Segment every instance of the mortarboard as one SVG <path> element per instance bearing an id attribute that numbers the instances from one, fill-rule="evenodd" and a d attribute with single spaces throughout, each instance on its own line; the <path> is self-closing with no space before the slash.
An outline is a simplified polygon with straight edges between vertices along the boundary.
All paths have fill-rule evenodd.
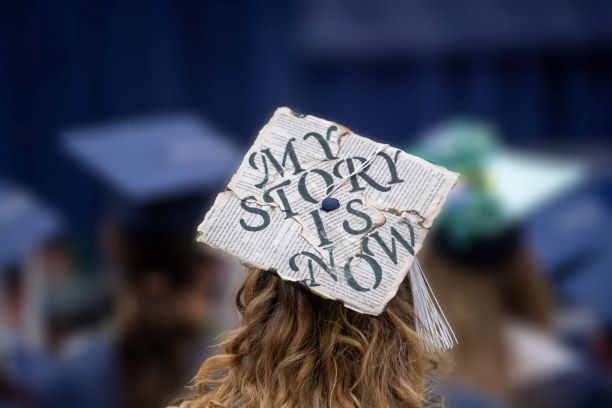
<path id="1" fill-rule="evenodd" d="M 224 185 L 240 159 L 238 151 L 220 132 L 206 122 L 185 114 L 144 118 L 101 126 L 78 129 L 66 132 L 64 145 L 68 153 L 102 180 L 114 194 L 116 214 L 124 227 L 146 231 L 168 231 L 179 226 L 185 228 L 201 215 L 203 205 L 209 193 Z"/>
<path id="2" fill-rule="evenodd" d="M 309 115 L 299 114 L 287 108 L 278 108 L 268 122 L 261 130 L 226 189 L 220 193 L 198 228 L 198 240 L 237 257 L 243 264 L 275 273 L 285 280 L 299 283 L 321 297 L 339 301 L 349 308 L 364 314 L 379 315 L 397 291 L 404 278 L 409 274 L 417 323 L 417 331 L 433 346 L 449 349 L 454 342 L 454 337 L 427 283 L 416 257 L 429 230 L 458 178 L 458 174 L 392 147 L 367 139 L 336 123 Z"/>
<path id="3" fill-rule="evenodd" d="M 48 239 L 52 238 L 61 231 L 62 223 L 60 217 L 48 207 L 35 199 L 32 195 L 4 180 L 0 180 L 0 243 L 0 270 L 20 262 Z"/>
<path id="4" fill-rule="evenodd" d="M 504 211 L 511 220 L 520 220 L 528 218 L 548 203 L 560 198 L 564 193 L 580 184 L 586 178 L 586 170 L 584 165 L 576 161 L 551 157 L 531 153 L 503 150 L 493 158 L 491 164 L 491 171 L 494 177 L 492 191 L 502 204 Z"/>
<path id="5" fill-rule="evenodd" d="M 565 194 L 558 200 L 542 208 L 530 221 L 526 229 L 528 239 L 539 262 L 554 282 L 560 282 L 580 268 L 582 264 L 588 264 L 590 258 L 608 250 L 612 245 L 612 239 L 609 232 L 612 228 L 612 201 L 610 195 L 612 180 L 608 179 L 595 180 L 585 183 Z"/>
<path id="6" fill-rule="evenodd" d="M 117 192 L 137 204 L 146 203 L 171 197 L 206 190 L 216 190 L 219 185 L 224 185 L 239 160 L 239 156 L 235 148 L 220 133 L 207 123 L 192 116 L 178 115 L 142 119 L 70 131 L 66 133 L 64 143 L 68 152 L 100 177 Z"/>
<path id="7" fill-rule="evenodd" d="M 444 250 L 463 260 L 496 261 L 511 253 L 519 242 L 520 231 L 534 216 L 538 211 L 581 183 L 586 175 L 585 166 L 579 162 L 531 153 L 503 149 L 499 144 L 495 129 L 479 122 L 467 120 L 455 120 L 426 133 L 420 146 L 415 149 L 416 153 L 425 158 L 461 173 L 462 177 L 457 189 L 451 193 L 448 205 L 441 217 L 436 241 L 441 243 Z"/>
<path id="8" fill-rule="evenodd" d="M 612 327 L 612 305 L 610 293 L 609 276 L 612 269 L 612 257 L 610 253 L 612 246 L 612 237 L 610 233 L 612 226 L 612 183 L 608 176 L 587 183 L 565 195 L 562 199 L 544 208 L 532 219 L 528 228 L 528 236 L 536 257 L 549 275 L 556 293 L 563 303 L 587 308 L 607 327 Z"/>

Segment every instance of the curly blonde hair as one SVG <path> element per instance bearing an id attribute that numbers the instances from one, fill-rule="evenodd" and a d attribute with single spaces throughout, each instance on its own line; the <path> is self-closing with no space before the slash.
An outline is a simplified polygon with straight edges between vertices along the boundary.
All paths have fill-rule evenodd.
<path id="1" fill-rule="evenodd" d="M 422 407 L 425 401 L 428 370 L 435 368 L 439 357 L 424 351 L 421 339 L 415 331 L 410 287 L 407 278 L 401 285 L 397 294 L 380 316 L 364 315 L 347 309 L 340 303 L 319 298 L 298 284 L 281 280 L 276 274 L 252 268 L 237 295 L 237 306 L 242 318 L 240 326 L 228 334 L 222 343 L 224 353 L 207 358 L 194 380 L 200 398 L 189 403 L 188 407 L 378 407 Z"/>

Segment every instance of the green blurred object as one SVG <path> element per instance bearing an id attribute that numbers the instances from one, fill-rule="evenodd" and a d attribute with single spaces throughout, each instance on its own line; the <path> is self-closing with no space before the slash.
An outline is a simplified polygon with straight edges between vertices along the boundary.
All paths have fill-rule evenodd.
<path id="1" fill-rule="evenodd" d="M 494 127 L 480 122 L 466 119 L 455 119 L 426 133 L 421 140 L 420 145 L 408 150 L 427 160 L 448 168 L 461 174 L 460 180 L 438 222 L 439 227 L 458 249 L 472 245 L 475 240 L 495 239 L 511 227 L 515 226 L 539 207 L 584 179 L 586 172 L 584 167 L 581 163 L 565 160 L 509 151 L 501 147 L 498 134 Z"/>
<path id="2" fill-rule="evenodd" d="M 415 154 L 431 162 L 442 165 L 452 170 L 460 173 L 462 182 L 478 188 L 483 187 L 487 181 L 484 176 L 494 152 L 498 149 L 497 134 L 494 128 L 482 123 L 465 119 L 455 119 L 446 124 L 434 129 L 426 134 L 420 146 L 413 150 Z"/>
<path id="3" fill-rule="evenodd" d="M 498 148 L 497 135 L 493 127 L 478 122 L 465 119 L 456 119 L 433 130 L 425 135 L 421 144 L 411 151 L 427 160 L 448 168 L 461 174 L 460 183 L 449 199 L 449 204 L 441 215 L 438 224 L 456 245 L 468 247 L 474 237 L 493 236 L 504 228 L 507 220 L 500 203 L 491 190 L 489 173 L 491 160 Z"/>

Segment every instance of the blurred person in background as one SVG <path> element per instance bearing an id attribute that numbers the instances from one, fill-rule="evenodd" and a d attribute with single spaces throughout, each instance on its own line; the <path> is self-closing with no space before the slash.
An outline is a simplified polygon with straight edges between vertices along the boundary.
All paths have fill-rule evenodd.
<path id="1" fill-rule="evenodd" d="M 112 310 L 112 296 L 110 284 L 107 279 L 94 273 L 89 274 L 72 274 L 64 278 L 49 282 L 46 286 L 44 292 L 44 315 L 47 352 L 56 360 L 65 359 L 85 348 L 95 339 L 108 323 Z"/>
<path id="2" fill-rule="evenodd" d="M 22 189 L 0 179 L 0 406 L 24 406 L 33 405 L 35 400 L 30 388 L 36 376 L 48 361 L 46 346 L 43 300 L 45 283 L 54 278 L 50 272 L 53 266 L 50 260 L 54 254 L 59 252 L 60 243 L 54 242 L 62 231 L 62 224 L 59 216 Z"/>
<path id="3" fill-rule="evenodd" d="M 609 282 L 609 274 L 612 269 L 612 234 L 612 176 L 609 169 L 599 167 L 593 178 L 568 194 L 541 209 L 530 223 L 527 233 L 534 251 L 552 284 L 560 304 L 557 323 L 565 342 L 595 368 L 611 374 L 610 353 L 612 342 L 610 331 L 612 324 L 612 299 Z"/>
<path id="4" fill-rule="evenodd" d="M 184 207 L 203 202 L 197 198 L 188 198 L 183 201 L 169 201 L 154 210 L 156 220 L 148 220 L 149 226 L 155 225 L 175 213 L 184 211 L 191 214 L 180 225 L 155 232 L 142 227 L 130 228 L 120 228 L 118 242 L 122 252 L 119 259 L 123 267 L 118 286 L 117 324 L 122 336 L 118 345 L 122 382 L 121 386 L 125 392 L 121 406 L 151 407 L 170 402 L 170 398 L 186 391 L 180 389 L 195 373 L 197 359 L 209 353 L 207 349 L 211 344 L 216 333 L 215 307 L 224 295 L 224 270 L 221 262 L 218 258 L 195 246 L 191 219 L 195 219 L 202 214 Z"/>
<path id="5" fill-rule="evenodd" d="M 452 382 L 494 398 L 502 403 L 519 407 L 599 407 L 609 403 L 609 393 L 598 379 L 594 379 L 577 358 L 557 339 L 553 325 L 555 306 L 551 291 L 522 236 L 522 222 L 532 211 L 579 181 L 582 173 L 579 167 L 499 150 L 494 130 L 485 125 L 459 119 L 428 134 L 417 153 L 435 163 L 441 164 L 461 173 L 460 184 L 449 199 L 449 204 L 442 215 L 438 228 L 432 232 L 432 245 L 423 253 L 422 264 L 455 331 L 459 342 L 453 353 L 456 365 L 452 375 Z M 450 398 L 453 407 L 452 392 Z"/>
<path id="6" fill-rule="evenodd" d="M 90 169 L 110 187 L 116 198 L 103 227 L 102 248 L 113 275 L 115 311 L 111 324 L 93 343 L 51 368 L 40 393 L 47 406 L 130 407 L 158 407 L 169 403 L 174 397 L 190 392 L 183 387 L 195 374 L 198 362 L 211 351 L 208 347 L 221 326 L 219 305 L 224 296 L 227 277 L 226 268 L 220 260 L 200 246 L 196 247 L 193 227 L 201 217 L 208 198 L 208 191 L 226 180 L 237 159 L 235 151 L 203 123 L 190 116 L 142 119 L 122 124 L 70 132 L 66 137 L 65 145 L 69 153 Z"/>

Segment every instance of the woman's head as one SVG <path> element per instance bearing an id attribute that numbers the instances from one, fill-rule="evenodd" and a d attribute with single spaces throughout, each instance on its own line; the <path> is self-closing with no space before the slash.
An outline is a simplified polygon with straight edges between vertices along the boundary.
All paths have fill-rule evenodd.
<path id="1" fill-rule="evenodd" d="M 372 407 L 421 406 L 424 400 L 427 372 L 436 365 L 434 355 L 425 353 L 421 340 L 414 330 L 414 318 L 410 288 L 407 278 L 401 285 L 397 294 L 380 316 L 363 315 L 345 308 L 340 302 L 321 299 L 296 283 L 283 281 L 276 274 L 252 268 L 237 296 L 237 305 L 242 318 L 242 324 L 223 340 L 224 353 L 210 358 L 203 364 L 196 378 L 196 385 L 202 396 L 196 406 L 217 407 Z"/>

